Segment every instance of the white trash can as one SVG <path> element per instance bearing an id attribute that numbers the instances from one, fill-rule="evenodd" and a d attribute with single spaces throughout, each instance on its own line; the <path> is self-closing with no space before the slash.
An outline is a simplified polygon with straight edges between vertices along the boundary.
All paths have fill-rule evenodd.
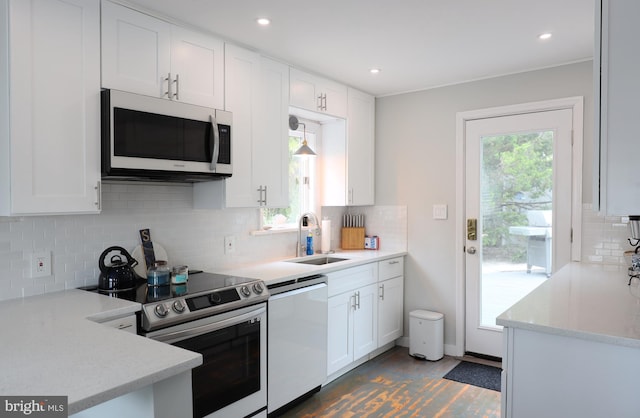
<path id="1" fill-rule="evenodd" d="M 410 312 L 410 345 L 409 354 L 415 357 L 435 361 L 440 360 L 444 355 L 444 329 L 443 324 L 445 316 L 441 313 L 423 310 L 415 310 Z"/>

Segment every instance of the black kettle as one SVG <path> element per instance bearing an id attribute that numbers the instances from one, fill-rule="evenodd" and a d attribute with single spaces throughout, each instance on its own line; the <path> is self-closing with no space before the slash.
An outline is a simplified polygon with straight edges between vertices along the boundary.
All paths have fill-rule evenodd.
<path id="1" fill-rule="evenodd" d="M 138 277 L 133 269 L 138 263 L 124 248 L 116 246 L 106 248 L 99 258 L 99 267 L 101 272 L 98 285 L 99 290 L 112 292 L 117 291 L 129 290 L 135 287 L 137 278 Z M 105 258 L 111 253 L 117 251 L 121 254 L 112 255 L 110 259 L 110 265 L 105 265 Z"/>

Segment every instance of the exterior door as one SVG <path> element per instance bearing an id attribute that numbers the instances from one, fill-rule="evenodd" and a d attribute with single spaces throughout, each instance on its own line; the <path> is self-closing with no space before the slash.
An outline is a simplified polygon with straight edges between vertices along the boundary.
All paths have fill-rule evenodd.
<path id="1" fill-rule="evenodd" d="M 573 109 L 562 109 L 465 121 L 465 205 L 467 226 L 465 236 L 466 261 L 465 266 L 466 305 L 465 352 L 502 357 L 502 328 L 494 322 L 498 316 L 549 277 L 555 271 L 571 260 L 572 172 L 572 146 L 571 142 Z"/>

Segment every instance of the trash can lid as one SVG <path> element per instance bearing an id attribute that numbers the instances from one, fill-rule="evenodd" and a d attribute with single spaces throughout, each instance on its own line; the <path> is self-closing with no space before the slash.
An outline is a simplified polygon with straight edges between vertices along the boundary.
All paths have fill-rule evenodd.
<path id="1" fill-rule="evenodd" d="M 442 319 L 444 315 L 442 313 L 424 310 L 415 310 L 410 312 L 410 317 L 414 317 L 426 320 L 429 320 L 434 321 Z"/>

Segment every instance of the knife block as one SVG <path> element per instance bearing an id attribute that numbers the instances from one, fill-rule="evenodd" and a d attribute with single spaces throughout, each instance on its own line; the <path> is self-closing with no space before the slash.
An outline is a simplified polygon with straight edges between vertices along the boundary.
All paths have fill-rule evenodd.
<path id="1" fill-rule="evenodd" d="M 365 229 L 364 227 L 353 227 L 349 228 L 341 228 L 341 249 L 346 250 L 351 250 L 364 249 Z"/>

